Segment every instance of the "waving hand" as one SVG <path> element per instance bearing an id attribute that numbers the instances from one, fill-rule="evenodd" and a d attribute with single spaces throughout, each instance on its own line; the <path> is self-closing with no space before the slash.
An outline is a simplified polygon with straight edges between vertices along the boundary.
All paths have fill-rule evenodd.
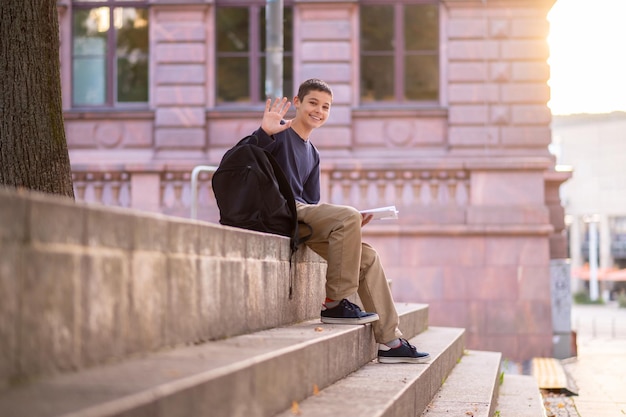
<path id="1" fill-rule="evenodd" d="M 284 117 L 291 105 L 287 98 L 283 97 L 282 99 L 275 99 L 273 103 L 271 99 L 267 100 L 261 124 L 263 131 L 269 135 L 273 135 L 289 128 L 291 124 L 291 120 L 284 120 Z"/>

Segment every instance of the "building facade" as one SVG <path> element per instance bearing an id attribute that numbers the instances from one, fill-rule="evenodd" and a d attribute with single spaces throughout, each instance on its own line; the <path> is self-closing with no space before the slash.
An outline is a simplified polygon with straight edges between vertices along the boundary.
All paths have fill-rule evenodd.
<path id="1" fill-rule="evenodd" d="M 322 155 L 322 200 L 364 208 L 396 204 L 400 219 L 367 225 L 364 237 L 380 251 L 397 301 L 429 303 L 431 324 L 465 327 L 468 348 L 497 350 L 513 360 L 552 354 L 550 260 L 565 257 L 562 214 L 557 191 L 566 177 L 553 171 L 554 159 L 547 149 L 551 139 L 548 77 L 547 13 L 555 0 L 284 0 L 283 94 L 291 97 L 301 81 L 312 77 L 325 79 L 335 91 L 330 120 L 311 139 Z M 192 195 L 189 176 L 196 165 L 217 165 L 225 150 L 259 126 L 265 95 L 265 0 L 58 0 L 61 37 L 61 66 L 66 129 L 77 199 L 86 201 L 153 211 L 189 217 Z M 198 215 L 202 220 L 218 221 L 208 173 L 199 174 Z"/>
<path id="2" fill-rule="evenodd" d="M 572 285 L 575 291 L 589 291 L 589 283 L 591 272 L 590 264 L 595 264 L 596 274 L 598 281 L 598 296 L 607 301 L 626 291 L 626 186 L 626 173 L 624 169 L 624 157 L 626 149 L 626 112 L 615 112 L 608 114 L 584 114 L 554 117 L 552 150 L 557 159 L 557 163 L 571 167 L 573 177 L 561 188 L 561 198 L 566 214 L 569 243 L 569 255 L 572 265 Z M 595 248 L 591 248 L 590 242 L 595 242 Z"/>

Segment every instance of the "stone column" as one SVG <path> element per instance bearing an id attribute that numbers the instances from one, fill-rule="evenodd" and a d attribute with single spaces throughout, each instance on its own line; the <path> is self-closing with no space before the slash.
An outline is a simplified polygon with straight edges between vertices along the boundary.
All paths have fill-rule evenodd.
<path id="1" fill-rule="evenodd" d="M 550 213 L 550 221 L 554 229 L 550 239 L 550 272 L 552 307 L 553 345 L 553 357 L 561 359 L 572 357 L 572 348 L 571 309 L 572 302 L 571 279 L 571 265 L 567 255 L 567 238 L 565 234 L 565 211 L 561 204 L 559 193 L 560 186 L 572 176 L 572 171 L 548 171 L 545 176 L 546 181 L 545 194 L 546 204 Z"/>

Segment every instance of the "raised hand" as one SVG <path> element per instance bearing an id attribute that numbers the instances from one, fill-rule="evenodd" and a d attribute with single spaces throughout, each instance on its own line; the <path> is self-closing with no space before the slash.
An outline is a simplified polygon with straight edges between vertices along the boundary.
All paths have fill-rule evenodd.
<path id="1" fill-rule="evenodd" d="M 285 130 L 291 126 L 291 120 L 285 120 L 284 117 L 291 105 L 287 98 L 283 97 L 282 99 L 275 99 L 273 103 L 271 99 L 267 100 L 261 124 L 262 130 L 270 136 Z"/>

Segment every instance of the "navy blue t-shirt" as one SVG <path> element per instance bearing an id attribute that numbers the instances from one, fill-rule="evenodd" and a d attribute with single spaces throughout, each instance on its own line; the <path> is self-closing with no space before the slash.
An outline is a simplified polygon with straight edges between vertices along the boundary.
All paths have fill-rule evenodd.
<path id="1" fill-rule="evenodd" d="M 309 140 L 303 140 L 293 129 L 289 128 L 272 136 L 267 135 L 260 127 L 254 134 L 259 140 L 259 145 L 270 152 L 275 158 L 283 170 L 293 190 L 295 200 L 309 204 L 319 204 L 320 196 L 320 161 L 319 152 Z"/>

